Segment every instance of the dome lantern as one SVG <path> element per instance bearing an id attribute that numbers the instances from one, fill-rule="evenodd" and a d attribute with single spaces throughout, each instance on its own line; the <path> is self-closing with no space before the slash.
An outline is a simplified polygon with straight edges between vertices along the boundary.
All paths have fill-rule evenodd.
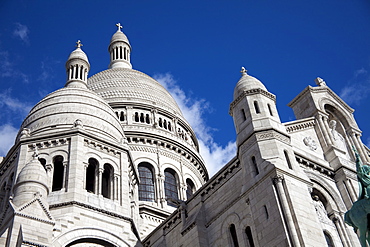
<path id="1" fill-rule="evenodd" d="M 82 50 L 81 48 L 82 44 L 80 40 L 79 39 L 76 43 L 76 47 L 77 47 L 70 55 L 66 63 L 67 80 L 66 85 L 67 86 L 79 87 L 86 88 L 87 80 L 88 73 L 90 69 L 90 65 L 88 59 L 86 55 Z"/>
<path id="2" fill-rule="evenodd" d="M 121 30 L 122 27 L 120 23 L 115 24 L 118 28 L 117 32 L 112 36 L 108 50 L 110 54 L 110 63 L 109 68 L 132 68 L 132 66 L 130 62 L 130 59 L 131 47 L 127 37 Z"/>

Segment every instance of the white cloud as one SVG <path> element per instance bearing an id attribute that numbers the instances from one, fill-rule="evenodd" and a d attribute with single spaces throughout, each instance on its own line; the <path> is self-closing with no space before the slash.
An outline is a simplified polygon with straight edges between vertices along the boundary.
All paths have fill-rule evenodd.
<path id="1" fill-rule="evenodd" d="M 24 117 L 27 115 L 30 110 L 32 106 L 29 104 L 25 102 L 22 102 L 15 98 L 13 98 L 9 95 L 9 91 L 5 91 L 2 93 L 0 93 L 0 109 L 1 107 L 3 112 L 5 108 L 8 110 L 9 110 L 14 113 L 19 113 Z"/>
<path id="2" fill-rule="evenodd" d="M 24 42 L 27 44 L 29 43 L 29 38 L 28 33 L 29 35 L 29 31 L 28 27 L 19 23 L 16 23 L 16 28 L 14 29 L 13 34 L 15 37 L 19 38 Z"/>
<path id="3" fill-rule="evenodd" d="M 14 144 L 15 138 L 18 132 L 18 129 L 9 124 L 5 124 L 0 126 L 0 141 L 1 139 L 0 146 L 0 156 L 3 156 L 3 158 L 12 146 Z"/>
<path id="4" fill-rule="evenodd" d="M 350 104 L 354 104 L 359 105 L 362 100 L 367 98 L 370 92 L 370 77 L 366 69 L 365 68 L 361 68 L 361 69 L 355 71 L 352 79 L 350 80 L 349 81 L 348 85 L 343 88 L 340 93 L 340 97 L 347 103 Z"/>
<path id="5" fill-rule="evenodd" d="M 189 96 L 179 87 L 171 74 L 168 73 L 164 74 L 158 74 L 153 77 L 162 84 L 171 94 L 175 99 L 179 106 L 184 116 L 191 125 L 197 136 L 200 147 L 200 152 L 206 164 L 209 174 L 212 175 L 216 172 L 236 155 L 236 146 L 235 142 L 231 141 L 225 146 L 223 146 L 215 142 L 212 135 L 214 131 L 212 127 L 207 125 L 204 120 L 204 114 L 211 110 L 208 102 L 204 99 L 195 99 Z"/>
<path id="6" fill-rule="evenodd" d="M 13 64 L 9 59 L 9 53 L 6 51 L 0 51 L 0 77 L 11 78 L 16 78 L 14 79 L 20 78 L 24 83 L 28 83 L 29 81 L 29 79 L 27 75 L 16 69 L 15 69 Z"/>

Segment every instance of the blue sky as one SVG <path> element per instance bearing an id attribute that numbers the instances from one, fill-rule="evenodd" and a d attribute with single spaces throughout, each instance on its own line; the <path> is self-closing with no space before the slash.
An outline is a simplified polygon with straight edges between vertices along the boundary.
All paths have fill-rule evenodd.
<path id="1" fill-rule="evenodd" d="M 204 146 L 204 154 L 209 161 L 212 174 L 234 154 L 235 132 L 232 119 L 228 114 L 234 87 L 239 79 L 241 66 L 245 67 L 249 74 L 261 80 L 270 92 L 277 96 L 277 104 L 282 122 L 295 120 L 293 111 L 286 105 L 308 85 L 315 85 L 314 78 L 320 77 L 355 110 L 355 117 L 363 134 L 362 141 L 370 144 L 370 127 L 367 116 L 370 97 L 370 2 L 366 0 L 344 1 L 333 0 L 323 1 L 167 1 L 36 1 L 1 0 L 0 8 L 0 156 L 4 156 L 9 147 L 14 141 L 14 135 L 31 107 L 49 93 L 65 85 L 64 65 L 77 40 L 81 40 L 91 65 L 90 75 L 106 69 L 109 63 L 108 47 L 110 38 L 116 30 L 115 23 L 120 22 L 132 46 L 132 63 L 134 68 L 158 79 L 165 84 L 180 102 L 185 115 L 192 115 L 191 122 Z"/>

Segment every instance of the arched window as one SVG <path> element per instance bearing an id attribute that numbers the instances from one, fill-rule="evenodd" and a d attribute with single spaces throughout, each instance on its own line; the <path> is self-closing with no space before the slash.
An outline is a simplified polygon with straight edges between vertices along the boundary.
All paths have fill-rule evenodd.
<path id="1" fill-rule="evenodd" d="M 41 164 L 44 168 L 46 171 L 46 160 L 44 158 L 40 158 L 38 159 Z"/>
<path id="2" fill-rule="evenodd" d="M 113 170 L 112 166 L 109 164 L 104 164 L 104 170 L 102 174 L 102 180 L 101 189 L 103 197 L 111 199 L 112 186 Z"/>
<path id="3" fill-rule="evenodd" d="M 150 124 L 150 121 L 149 114 L 146 114 L 146 123 L 149 124 Z"/>
<path id="4" fill-rule="evenodd" d="M 273 116 L 272 110 L 270 104 L 267 104 L 270 115 L 271 116 Z"/>
<path id="5" fill-rule="evenodd" d="M 177 184 L 176 173 L 171 169 L 166 169 L 164 173 L 165 173 L 165 182 L 164 180 L 165 194 L 166 198 L 170 199 L 174 199 L 177 200 L 178 198 L 178 188 Z M 167 200 L 167 203 L 168 205 L 176 207 L 176 204 L 175 204 L 169 200 Z"/>
<path id="6" fill-rule="evenodd" d="M 334 247 L 333 241 L 331 237 L 328 233 L 324 231 L 324 234 L 326 242 L 328 247 Z"/>
<path id="7" fill-rule="evenodd" d="M 190 179 L 186 179 L 187 190 L 186 191 L 187 199 L 191 198 L 192 197 L 195 190 L 195 188 L 194 184 Z"/>
<path id="8" fill-rule="evenodd" d="M 138 167 L 139 176 L 140 180 L 139 187 L 139 200 L 144 201 L 154 201 L 155 199 L 154 177 L 152 170 L 152 166 L 148 163 L 144 162 L 146 163 L 140 163 Z"/>
<path id="9" fill-rule="evenodd" d="M 135 122 L 139 122 L 139 116 L 138 112 L 135 112 L 135 116 L 134 120 L 135 118 Z"/>
<path id="10" fill-rule="evenodd" d="M 256 176 L 257 175 L 259 174 L 259 170 L 257 164 L 255 156 L 252 156 L 251 159 L 252 165 Z"/>
<path id="11" fill-rule="evenodd" d="M 125 112 L 121 111 L 120 116 L 119 120 L 120 118 L 120 121 L 124 121 L 124 113 Z"/>
<path id="12" fill-rule="evenodd" d="M 162 118 L 159 118 L 159 126 L 162 127 L 163 127 L 163 125 Z"/>
<path id="13" fill-rule="evenodd" d="M 168 130 L 171 131 L 172 131 L 171 124 L 171 122 L 168 122 Z"/>
<path id="14" fill-rule="evenodd" d="M 95 193 L 96 193 L 95 188 L 96 180 L 96 176 L 98 165 L 97 159 L 91 158 L 88 160 L 88 166 L 86 170 L 86 188 L 85 188 L 88 192 Z"/>
<path id="15" fill-rule="evenodd" d="M 231 224 L 229 228 L 230 233 L 232 241 L 233 246 L 235 247 L 239 247 L 239 245 L 237 237 L 236 229 L 234 224 Z"/>
<path id="16" fill-rule="evenodd" d="M 284 155 L 289 168 L 290 169 L 292 169 L 292 167 L 288 154 L 286 150 L 284 150 Z"/>
<path id="17" fill-rule="evenodd" d="M 254 246 L 254 241 L 252 235 L 251 229 L 248 225 L 245 230 L 246 236 L 247 236 L 247 240 L 249 245 L 248 247 L 254 247 L 255 245 Z"/>
<path id="18" fill-rule="evenodd" d="M 260 114 L 260 109 L 257 101 L 254 101 L 254 106 L 256 114 Z"/>
<path id="19" fill-rule="evenodd" d="M 140 122 L 143 123 L 144 123 L 144 113 L 141 113 L 140 116 Z"/>
<path id="20" fill-rule="evenodd" d="M 246 115 L 244 109 L 241 109 L 241 112 L 243 121 L 246 121 L 247 117 L 246 119 Z"/>
<path id="21" fill-rule="evenodd" d="M 64 172 L 63 157 L 59 155 L 53 158 L 53 168 L 54 166 L 53 173 L 53 178 L 52 187 L 52 191 L 57 191 L 62 189 L 63 187 L 64 176 Z"/>

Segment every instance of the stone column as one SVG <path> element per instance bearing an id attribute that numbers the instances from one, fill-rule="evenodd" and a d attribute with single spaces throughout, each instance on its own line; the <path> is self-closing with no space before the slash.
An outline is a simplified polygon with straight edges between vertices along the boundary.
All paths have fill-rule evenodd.
<path id="1" fill-rule="evenodd" d="M 157 174 L 158 193 L 158 200 L 162 208 L 164 208 L 166 204 L 165 192 L 164 188 L 164 184 L 165 178 L 163 174 Z"/>
<path id="2" fill-rule="evenodd" d="M 368 161 L 369 161 L 367 154 L 366 156 L 366 151 L 363 145 L 362 144 L 361 137 L 360 139 L 361 134 L 357 134 L 356 137 L 357 137 L 357 141 L 360 147 L 360 148 L 362 151 L 364 158 L 363 162 L 366 163 Z"/>
<path id="3" fill-rule="evenodd" d="M 351 137 L 355 145 L 355 147 L 360 156 L 361 160 L 363 163 L 367 162 L 367 160 L 365 156 L 364 155 L 363 150 L 359 142 L 358 141 L 357 133 L 355 133 L 354 130 L 351 134 Z"/>
<path id="4" fill-rule="evenodd" d="M 114 182 L 113 183 L 113 194 L 114 198 L 113 198 L 115 201 L 118 200 L 119 188 L 119 183 L 118 174 L 114 174 L 113 177 Z"/>
<path id="5" fill-rule="evenodd" d="M 97 172 L 97 175 L 98 177 L 96 185 L 97 185 L 96 190 L 96 191 L 98 195 L 102 195 L 102 175 L 104 171 L 104 169 L 103 168 L 99 168 Z"/>
<path id="6" fill-rule="evenodd" d="M 342 220 L 341 221 L 342 217 L 336 212 L 334 212 L 330 217 L 334 224 L 338 232 L 338 234 L 344 247 L 350 247 L 351 245 L 347 234 L 344 227 Z"/>
<path id="7" fill-rule="evenodd" d="M 281 175 L 277 175 L 273 180 L 274 183 L 276 187 L 277 193 L 282 205 L 281 206 L 283 213 L 286 217 L 286 221 L 288 229 L 288 233 L 292 242 L 292 245 L 295 247 L 301 246 L 292 216 L 287 198 L 283 184 L 284 177 Z"/>
<path id="8" fill-rule="evenodd" d="M 87 190 L 86 189 L 86 176 L 87 168 L 89 164 L 87 162 L 83 162 L 84 169 L 83 180 L 83 189 Z"/>
<path id="9" fill-rule="evenodd" d="M 334 144 L 333 136 L 330 133 L 329 135 L 330 131 L 330 128 L 328 122 L 328 117 L 327 115 L 323 115 L 322 117 L 325 128 L 325 132 L 326 134 L 329 138 L 328 137 L 328 141 L 330 144 Z"/>
<path id="10" fill-rule="evenodd" d="M 327 129 L 323 121 L 323 117 L 322 114 L 318 113 L 316 116 L 316 118 L 318 121 L 319 127 L 321 130 L 322 134 L 327 146 L 329 146 L 333 143 L 332 142 L 328 134 Z"/>
<path id="11" fill-rule="evenodd" d="M 63 164 L 63 177 L 62 186 L 62 190 L 67 191 L 67 169 L 68 161 L 64 161 Z"/>
<path id="12" fill-rule="evenodd" d="M 349 180 L 348 178 L 346 179 L 344 179 L 345 186 L 346 186 L 351 200 L 352 202 L 352 203 L 357 200 L 357 197 L 355 191 L 353 189 L 352 185 Z"/>

